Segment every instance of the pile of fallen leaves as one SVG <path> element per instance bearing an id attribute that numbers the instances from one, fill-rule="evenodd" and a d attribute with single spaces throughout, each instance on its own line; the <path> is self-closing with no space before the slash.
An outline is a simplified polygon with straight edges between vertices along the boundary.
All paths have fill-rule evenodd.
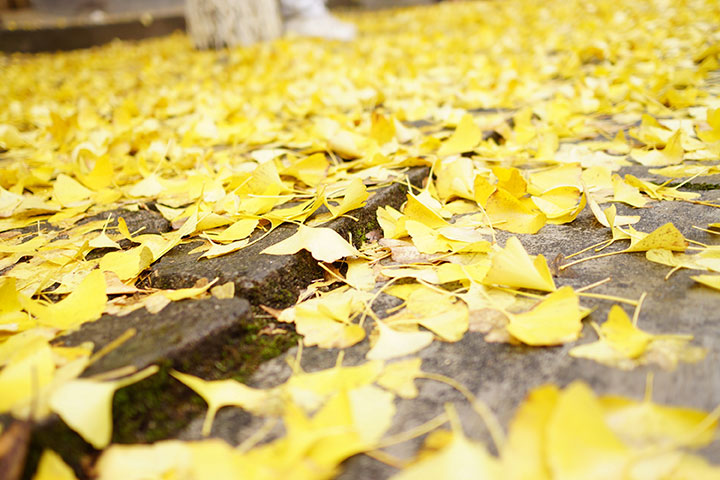
<path id="1" fill-rule="evenodd" d="M 111 438 L 111 401 L 116 390 L 155 373 L 155 366 L 128 376 L 79 377 L 96 358 L 91 344 L 70 348 L 52 342 L 55 338 L 107 313 L 123 315 L 141 307 L 157 313 L 170 302 L 188 298 L 233 296 L 232 284 L 207 283 L 180 290 L 146 289 L 139 280 L 152 264 L 187 239 L 202 240 L 200 261 L 241 250 L 284 223 L 298 224 L 296 234 L 262 251 L 267 255 L 289 255 L 307 249 L 329 273 L 289 309 L 271 312 L 282 322 L 293 323 L 306 346 L 349 347 L 371 335 L 367 364 L 306 373 L 297 366 L 289 381 L 270 390 L 253 389 L 233 380 L 208 382 L 176 371 L 173 375 L 204 398 L 209 406 L 204 432 L 209 433 L 217 409 L 232 405 L 284 424 L 285 436 L 263 443 L 271 425 L 236 448 L 217 440 L 108 447 L 94 468 L 101 478 L 332 478 L 345 458 L 364 452 L 386 460 L 380 448 L 428 433 L 423 450 L 395 478 L 718 478 L 720 470 L 687 451 L 713 442 L 717 414 L 615 397 L 598 397 L 583 384 L 535 389 L 519 408 L 506 436 L 477 398 L 452 381 L 421 370 L 420 359 L 406 358 L 437 340 L 456 342 L 467 333 L 472 312 L 492 312 L 492 322 L 482 328 L 488 339 L 541 347 L 577 341 L 589 310 L 579 304 L 584 292 L 556 284 L 545 257 L 529 255 L 517 236 L 500 246 L 494 233 L 535 234 L 548 224 L 571 223 L 586 207 L 613 237 L 603 245 L 625 241 L 628 247 L 612 254 L 643 252 L 649 261 L 700 271 L 697 282 L 720 290 L 720 249 L 688 240 L 672 223 L 647 233 L 632 228 L 642 215 L 620 215 L 616 203 L 640 209 L 654 201 L 683 201 L 718 208 L 667 182 L 720 173 L 720 101 L 712 80 L 720 65 L 720 6 L 711 0 L 636 2 L 515 0 L 453 4 L 352 16 L 362 35 L 348 45 L 290 38 L 241 50 L 194 51 L 184 36 L 60 54 L 1 57 L 0 66 L 0 413 L 41 420 L 53 412 L 98 450 L 107 448 Z M 636 327 L 642 299 L 605 298 L 637 307 L 632 318 L 616 304 L 603 325 L 594 325 L 599 341 L 574 347 L 569 354 L 625 369 L 652 362 L 667 367 L 704 358 L 689 335 L 651 334 Z M 414 431 L 388 437 L 396 397 L 415 398 L 415 380 L 446 381 L 458 388 L 487 423 L 496 454 L 465 436 L 453 408 Z M 432 174 L 422 189 L 411 188 L 403 208 L 378 208 L 382 239 L 359 247 L 322 224 L 362 206 L 375 189 L 405 180 L 408 167 L 428 166 Z M 173 227 L 167 234 L 129 230 L 122 214 L 150 208 L 160 213 Z M 57 454 L 46 451 L 36 479 L 75 477 Z M 382 292 L 402 299 L 401 308 L 383 319 L 371 307 Z M 659 185 L 618 170 L 637 163 L 669 180 Z M 719 223 L 702 226 L 718 234 Z"/>

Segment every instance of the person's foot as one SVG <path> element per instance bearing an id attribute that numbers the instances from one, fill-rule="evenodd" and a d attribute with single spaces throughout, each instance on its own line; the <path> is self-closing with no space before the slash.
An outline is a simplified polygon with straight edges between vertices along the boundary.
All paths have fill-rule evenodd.
<path id="1" fill-rule="evenodd" d="M 285 22 L 285 31 L 292 35 L 321 38 L 343 41 L 351 41 L 356 37 L 357 31 L 355 25 L 340 20 L 328 13 L 323 15 L 313 16 L 299 16 L 291 18 Z"/>

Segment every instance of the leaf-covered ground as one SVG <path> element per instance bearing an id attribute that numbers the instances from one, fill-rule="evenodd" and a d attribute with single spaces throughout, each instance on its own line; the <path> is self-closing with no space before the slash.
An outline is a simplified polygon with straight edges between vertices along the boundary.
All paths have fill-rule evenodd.
<path id="1" fill-rule="evenodd" d="M 644 400 L 597 395 L 581 381 L 562 388 L 549 385 L 532 390 L 505 430 L 473 393 L 454 380 L 423 369 L 418 353 L 434 342 L 455 342 L 481 331 L 487 341 L 542 348 L 577 342 L 583 331 L 587 297 L 612 305 L 604 323 L 591 322 L 597 341 L 574 344 L 567 354 L 624 370 L 646 365 L 668 369 L 711 355 L 686 332 L 646 331 L 638 326 L 644 299 L 592 293 L 592 289 L 613 279 L 572 287 L 561 272 L 604 255 L 634 255 L 676 269 L 693 269 L 693 279 L 709 291 L 720 289 L 720 248 L 715 240 L 700 243 L 693 234 L 720 235 L 720 217 L 682 232 L 669 221 L 650 232 L 634 228 L 647 210 L 664 202 L 691 203 L 711 218 L 720 205 L 682 186 L 720 173 L 720 103 L 716 81 L 720 52 L 720 6 L 711 0 L 637 2 L 516 0 L 447 4 L 388 12 L 351 14 L 361 36 L 348 44 L 296 39 L 222 51 L 194 51 L 184 35 L 62 54 L 0 56 L 0 414 L 37 420 L 54 413 L 102 454 L 91 470 L 101 479 L 192 478 L 333 478 L 346 458 L 365 453 L 399 468 L 395 478 L 718 479 L 720 469 L 691 451 L 713 443 L 718 413 L 653 404 L 650 387 Z M 328 274 L 306 290 L 294 307 L 267 312 L 297 330 L 305 347 L 348 348 L 370 337 L 367 363 L 305 373 L 298 362 L 288 382 L 264 390 L 232 380 L 208 381 L 177 371 L 171 375 L 204 398 L 209 408 L 203 431 L 209 434 L 217 409 L 231 406 L 268 419 L 266 425 L 234 447 L 220 440 L 112 446 L 111 402 L 115 391 L 156 373 L 156 368 L 79 378 L 98 357 L 92 344 L 69 348 L 53 340 L 107 313 L 123 315 L 140 308 L 159 313 L 168 303 L 188 298 L 233 297 L 235 284 L 208 280 L 181 290 L 150 289 L 144 280 L 151 265 L 183 242 L 202 240 L 200 260 L 234 254 L 282 224 L 298 224 L 297 233 L 263 250 L 262 255 L 290 255 L 307 249 Z M 443 382 L 458 390 L 486 424 L 494 445 L 482 445 L 465 432 L 454 405 L 417 429 L 387 436 L 397 400 L 417 397 L 417 379 Z M 432 173 L 422 188 L 411 188 L 402 209 L 378 208 L 379 231 L 367 236 L 360 248 L 323 224 L 363 206 L 374 190 L 405 179 L 408 167 L 427 166 Z M 590 212 L 608 239 L 565 259 L 528 255 L 520 235 L 541 234 L 545 226 L 567 224 Z M 170 233 L 131 231 L 122 217 L 140 209 L 156 210 L 171 223 Z M 44 453 L 35 479 L 73 478 L 74 473 L 50 450 Z M 398 460 L 381 449 L 429 433 L 417 458 Z M 378 315 L 371 306 L 384 293 L 402 301 L 389 315 Z M 276 424 L 284 425 L 284 435 L 267 437 Z M 5 440 L 15 435 L 10 427 L 0 438 L 0 458 Z M 642 174 L 625 173 L 632 166 L 643 166 Z"/>

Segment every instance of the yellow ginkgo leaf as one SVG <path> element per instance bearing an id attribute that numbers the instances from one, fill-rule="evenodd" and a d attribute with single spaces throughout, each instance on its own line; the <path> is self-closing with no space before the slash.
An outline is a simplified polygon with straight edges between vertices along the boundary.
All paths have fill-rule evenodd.
<path id="1" fill-rule="evenodd" d="M 110 442 L 112 434 L 112 400 L 116 390 L 140 381 L 152 375 L 158 371 L 158 367 L 151 366 L 131 376 L 117 380 L 104 382 L 88 379 L 75 379 L 63 384 L 53 391 L 50 398 L 50 406 L 53 412 L 57 413 L 69 427 L 73 429 L 95 448 L 103 450 Z"/>
<path id="2" fill-rule="evenodd" d="M 400 357 L 418 352 L 432 343 L 433 339 L 433 334 L 426 331 L 401 331 L 395 330 L 381 322 L 375 322 L 379 333 L 377 340 L 366 356 L 369 360 L 385 360 Z"/>
<path id="3" fill-rule="evenodd" d="M 527 182 L 521 173 L 517 168 L 493 167 L 492 172 L 498 178 L 497 187 L 498 189 L 502 189 L 514 197 L 519 198 L 526 194 L 527 188 Z"/>
<path id="4" fill-rule="evenodd" d="M 10 361 L 0 372 L 0 389 L 3 393 L 0 397 L 0 413 L 6 413 L 18 405 L 31 399 L 41 389 L 49 384 L 52 380 L 56 367 L 51 349 L 47 339 L 34 335 L 30 332 L 24 332 L 26 341 L 13 345 L 7 345 L 13 347 L 12 351 L 3 353 L 4 358 L 0 364 Z"/>
<path id="5" fill-rule="evenodd" d="M 76 327 L 86 322 L 97 320 L 102 314 L 107 301 L 105 276 L 101 270 L 92 270 L 68 296 L 56 303 L 47 305 L 22 297 L 23 307 L 34 316 L 41 325 L 63 329 L 68 329 Z"/>
<path id="6" fill-rule="evenodd" d="M 702 348 L 689 345 L 693 336 L 675 334 L 655 335 L 645 332 L 634 326 L 623 309 L 614 305 L 608 316 L 608 320 L 597 329 L 600 339 L 592 343 L 577 346 L 570 350 L 569 354 L 574 357 L 591 359 L 600 363 L 627 370 L 646 363 L 656 363 L 667 369 L 673 369 L 680 362 L 695 362 L 704 358 L 706 352 Z"/>
<path id="7" fill-rule="evenodd" d="M 450 442 L 438 452 L 427 456 L 391 477 L 392 480 L 426 480 L 449 479 L 478 479 L 499 480 L 504 478 L 500 463 L 495 458 L 491 456 L 483 446 L 466 438 L 461 432 L 453 432 Z"/>
<path id="8" fill-rule="evenodd" d="M 419 392 L 415 384 L 416 378 L 421 375 L 422 371 L 421 369 L 422 359 L 418 358 L 411 358 L 411 359 L 395 362 L 385 366 L 381 374 L 377 380 L 377 384 L 403 398 L 416 398 Z"/>
<path id="9" fill-rule="evenodd" d="M 18 206 L 20 206 L 23 201 L 23 197 L 14 193 L 10 192 L 6 190 L 0 186 L 0 218 L 5 218 L 10 217 Z"/>
<path id="10" fill-rule="evenodd" d="M 165 188 L 160 178 L 154 173 L 152 173 L 136 184 L 128 191 L 128 194 L 133 197 L 156 197 Z"/>
<path id="11" fill-rule="evenodd" d="M 135 278 L 153 262 L 153 253 L 146 245 L 141 245 L 125 251 L 113 252 L 108 253 L 101 258 L 99 266 L 100 271 L 107 272 L 113 272 L 122 281 L 126 281 Z"/>
<path id="12" fill-rule="evenodd" d="M 511 315 L 507 330 L 514 337 L 526 344 L 536 346 L 556 345 L 573 341 L 578 338 L 582 329 L 581 321 L 583 313 L 579 305 L 579 298 L 570 286 L 565 286 L 552 293 L 526 313 Z"/>
<path id="13" fill-rule="evenodd" d="M 175 440 L 168 440 L 150 444 L 131 445 L 115 444 L 104 451 L 95 465 L 99 480 L 139 480 L 154 479 L 191 478 L 193 458 L 192 451 L 193 444 Z"/>
<path id="14" fill-rule="evenodd" d="M 384 238 L 389 239 L 396 239 L 408 235 L 405 225 L 407 218 L 400 212 L 390 206 L 379 207 L 376 212 L 378 223 L 382 229 Z"/>
<path id="15" fill-rule="evenodd" d="M 529 255 L 516 237 L 511 237 L 507 240 L 505 248 L 500 248 L 491 253 L 491 267 L 483 281 L 486 284 L 503 285 L 516 288 L 525 288 L 546 291 L 553 291 L 557 288 L 544 258 L 541 254 L 533 258 Z"/>
<path id="16" fill-rule="evenodd" d="M 365 338 L 365 330 L 358 324 L 340 322 L 324 316 L 305 316 L 296 314 L 295 323 L 297 333 L 303 336 L 303 344 L 307 346 L 317 346 L 321 348 L 346 348 L 356 344 Z"/>
<path id="17" fill-rule="evenodd" d="M 678 129 L 667 141 L 665 148 L 661 150 L 648 150 L 633 149 L 631 155 L 635 160 L 645 166 L 657 167 L 680 164 L 683 160 L 684 150 L 681 143 L 682 134 L 682 130 Z"/>
<path id="18" fill-rule="evenodd" d="M 88 187 L 96 191 L 111 186 L 113 182 L 114 169 L 109 157 L 107 155 L 103 155 L 96 158 L 93 168 L 88 175 L 78 175 L 79 180 Z"/>
<path id="19" fill-rule="evenodd" d="M 42 454 L 35 475 L 33 476 L 33 480 L 77 480 L 74 472 L 63 460 L 58 454 L 51 450 L 45 450 Z"/>
<path id="20" fill-rule="evenodd" d="M 560 393 L 555 407 L 548 421 L 546 432 L 546 458 L 554 479 L 565 480 L 605 480 L 611 478 L 623 478 L 623 472 L 633 456 L 632 452 L 606 424 L 603 409 L 597 398 L 587 385 L 576 381 Z"/>
<path id="21" fill-rule="evenodd" d="M 218 280 L 217 278 L 210 282 L 207 282 L 204 286 L 196 287 L 184 288 L 172 290 L 161 290 L 160 293 L 167 298 L 173 301 L 179 301 L 185 299 L 197 297 L 201 295 L 210 289 Z"/>
<path id="22" fill-rule="evenodd" d="M 73 206 L 88 199 L 92 196 L 93 192 L 72 178 L 64 174 L 59 174 L 53 185 L 53 196 L 55 200 L 63 206 Z"/>
<path id="23" fill-rule="evenodd" d="M 470 114 L 465 114 L 461 120 L 453 134 L 446 140 L 442 143 L 438 151 L 438 155 L 443 156 L 458 154 L 470 151 L 479 145 L 483 137 L 482 131 L 475 122 L 473 118 Z"/>
<path id="24" fill-rule="evenodd" d="M 206 234 L 208 238 L 217 243 L 230 243 L 245 239 L 253 233 L 259 222 L 256 218 L 244 218 L 237 221 L 218 234 Z"/>
<path id="25" fill-rule="evenodd" d="M 644 252 L 653 249 L 663 249 L 671 251 L 684 251 L 687 247 L 687 242 L 683 236 L 672 223 L 667 223 L 648 234 L 641 237 L 635 237 L 631 238 L 631 245 L 623 252 Z"/>
<path id="26" fill-rule="evenodd" d="M 412 239 L 413 243 L 420 253 L 430 254 L 449 251 L 450 249 L 450 244 L 439 232 L 423 223 L 413 220 L 408 219 L 405 223 L 405 228 Z"/>
<path id="27" fill-rule="evenodd" d="M 312 255 L 316 259 L 324 262 L 331 263 L 346 257 L 355 256 L 360 256 L 358 251 L 335 231 L 329 228 L 319 227 L 308 227 L 303 225 L 299 225 L 297 232 L 286 239 L 279 242 L 264 249 L 261 253 L 272 255 L 289 255 L 294 254 L 303 249 L 308 250 Z"/>
<path id="28" fill-rule="evenodd" d="M 697 282 L 709 287 L 713 288 L 720 291 L 720 275 L 699 275 L 690 277 Z"/>
<path id="29" fill-rule="evenodd" d="M 93 248 L 106 248 L 121 249 L 121 247 L 118 243 L 113 240 L 109 238 L 105 232 L 102 232 L 96 236 L 96 237 L 89 241 L 88 245 Z"/>
<path id="30" fill-rule="evenodd" d="M 407 309 L 415 318 L 416 322 L 434 333 L 443 340 L 451 342 L 459 341 L 468 330 L 469 320 L 469 312 L 465 302 L 454 302 L 451 297 L 428 289 L 418 289 L 411 293 L 407 301 Z"/>
<path id="31" fill-rule="evenodd" d="M 194 376 L 172 370 L 171 375 L 201 396 L 208 403 L 208 411 L 203 424 L 202 433 L 206 436 L 210 434 L 214 417 L 219 409 L 226 406 L 236 406 L 255 413 L 267 412 L 271 406 L 267 403 L 271 397 L 268 391 L 251 388 L 235 380 L 228 380 L 206 381 Z"/>
<path id="32" fill-rule="evenodd" d="M 365 186 L 360 178 L 356 178 L 347 185 L 344 192 L 345 194 L 342 201 L 338 205 L 334 205 L 328 201 L 324 203 L 330 211 L 333 219 L 350 211 L 364 206 L 369 194 Z"/>
<path id="33" fill-rule="evenodd" d="M 475 199 L 474 189 L 474 167 L 471 159 L 464 157 L 455 157 L 447 159 L 441 161 L 440 165 L 435 171 L 436 178 L 435 185 L 438 194 L 441 200 L 446 201 L 453 198 L 463 198 L 473 200 Z"/>
<path id="34" fill-rule="evenodd" d="M 247 239 L 243 239 L 226 244 L 214 244 L 206 251 L 202 254 L 200 258 L 214 258 L 228 254 L 239 250 L 247 246 L 249 242 Z"/>
<path id="35" fill-rule="evenodd" d="M 27 141 L 15 126 L 7 124 L 0 124 L 0 148 L 7 150 L 13 149 L 27 145 Z"/>
<path id="36" fill-rule="evenodd" d="M 546 438 L 546 430 L 548 422 L 555 407 L 560 393 L 557 387 L 550 384 L 533 389 L 517 410 L 510 424 L 507 441 L 501 453 L 502 464 L 507 478 L 511 480 L 523 480 L 527 479 L 550 480 L 552 477 L 544 455 Z"/>
<path id="37" fill-rule="evenodd" d="M 642 196 L 638 188 L 625 182 L 619 175 L 615 174 L 612 179 L 614 194 L 613 200 L 615 201 L 622 202 L 637 208 L 645 207 L 648 202 L 648 199 Z"/>
<path id="38" fill-rule="evenodd" d="M 430 228 L 442 228 L 450 225 L 442 216 L 442 205 L 425 191 L 417 195 L 410 193 L 407 194 L 407 201 L 403 213 L 411 220 L 421 223 Z"/>
<path id="39" fill-rule="evenodd" d="M 557 187 L 546 192 L 539 196 L 534 196 L 530 199 L 546 217 L 549 223 L 556 224 L 568 223 L 574 220 L 584 208 L 586 204 L 586 198 L 584 192 L 574 187 Z"/>
<path id="40" fill-rule="evenodd" d="M 364 259 L 351 259 L 347 261 L 346 281 L 349 285 L 359 290 L 368 291 L 372 290 L 375 286 L 376 282 L 376 276 L 369 261 Z"/>
<path id="41" fill-rule="evenodd" d="M 546 223 L 546 216 L 539 210 L 532 210 L 511 194 L 503 189 L 498 189 L 488 198 L 485 209 L 493 227 L 514 233 L 526 233 L 533 234 L 538 232 Z"/>
<path id="42" fill-rule="evenodd" d="M 659 405 L 647 399 L 638 402 L 627 398 L 616 396 L 606 396 L 599 399 L 605 415 L 606 423 L 625 443 L 637 447 L 649 447 L 654 445 L 671 444 L 677 447 L 688 447 L 699 448 L 714 442 L 717 425 L 717 420 L 708 422 L 708 413 L 703 411 L 690 408 Z"/>
<path id="43" fill-rule="evenodd" d="M 299 159 L 290 163 L 291 164 L 280 172 L 284 175 L 288 175 L 297 178 L 309 186 L 314 186 L 320 183 L 325 177 L 329 166 L 329 162 L 324 153 L 316 153 Z"/>

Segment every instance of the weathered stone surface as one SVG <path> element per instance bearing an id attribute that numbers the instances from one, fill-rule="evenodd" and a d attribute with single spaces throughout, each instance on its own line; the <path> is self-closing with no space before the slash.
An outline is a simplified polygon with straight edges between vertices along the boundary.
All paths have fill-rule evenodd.
<path id="1" fill-rule="evenodd" d="M 236 298 L 221 300 L 210 298 L 202 300 L 187 300 L 171 303 L 159 313 L 153 315 L 143 308 L 123 317 L 105 315 L 95 322 L 84 324 L 78 331 L 57 339 L 56 343 L 68 346 L 76 346 L 88 341 L 93 342 L 95 353 L 130 329 L 135 329 L 135 335 L 90 366 L 81 376 L 86 377 L 129 366 L 141 369 L 151 365 L 160 365 L 160 372 L 138 383 L 117 392 L 113 404 L 113 443 L 160 440 L 178 431 L 203 408 L 193 397 L 192 393 L 169 375 L 169 369 L 174 368 L 208 378 L 216 378 L 225 373 L 217 367 L 232 368 L 229 362 L 242 362 L 244 357 L 233 354 L 239 349 L 251 320 L 250 304 L 244 299 Z M 50 448 L 59 453 L 85 478 L 88 472 L 83 469 L 83 461 L 96 455 L 91 447 L 54 415 L 36 426 L 32 439 L 31 458 L 27 468 L 31 472 L 41 450 Z"/>
<path id="2" fill-rule="evenodd" d="M 646 261 L 644 253 L 631 253 L 590 260 L 556 274 L 557 285 L 571 285 L 578 288 L 611 276 L 612 281 L 590 291 L 637 300 L 643 292 L 648 292 L 639 317 L 639 327 L 653 333 L 688 333 L 694 335 L 694 344 L 705 347 L 709 354 L 697 364 L 682 364 L 674 371 L 666 371 L 654 366 L 640 368 L 628 372 L 601 365 L 589 360 L 572 358 L 567 354 L 574 345 L 596 340 L 597 336 L 586 322 L 582 338 L 577 342 L 559 347 L 543 348 L 487 343 L 481 333 L 469 333 L 458 343 L 435 342 L 419 354 L 423 361 L 423 370 L 447 375 L 466 386 L 492 409 L 506 428 L 516 409 L 530 390 L 542 384 L 553 383 L 563 387 L 576 380 L 586 381 L 598 394 L 616 394 L 642 399 L 648 372 L 655 372 L 653 399 L 660 403 L 682 405 L 710 410 L 720 404 L 720 332 L 720 293 L 697 284 L 688 277 L 699 272 L 681 271 L 664 280 L 670 268 Z M 460 394 L 445 384 L 428 380 L 417 380 L 420 394 L 416 400 L 397 400 L 397 412 L 390 434 L 409 430 L 442 413 L 445 402 L 453 402 L 457 407 L 466 433 L 493 448 L 485 426 Z M 670 220 L 686 237 L 707 244 L 720 245 L 720 236 L 693 229 L 693 225 L 704 227 L 720 218 L 718 208 L 682 202 L 659 202 L 646 209 L 621 208 L 625 214 L 641 214 L 642 220 L 634 227 L 647 233 Z M 571 254 L 597 242 L 609 239 L 609 233 L 599 225 L 587 209 L 575 222 L 565 225 L 548 225 L 537 235 L 520 235 L 521 240 L 531 254 L 543 253 L 551 263 L 556 256 Z M 242 442 L 264 422 L 236 409 L 225 409 L 217 416 L 213 434 L 234 443 Z M 347 461 L 340 479 L 389 478 L 396 470 L 362 454 Z M 292 373 L 284 359 L 279 358 L 262 365 L 249 382 L 253 386 L 267 388 L 283 382 Z M 308 371 L 330 368 L 337 360 L 338 350 L 323 350 L 313 347 L 303 350 L 303 368 Z M 581 304 L 595 309 L 588 319 L 602 324 L 614 302 L 584 297 Z M 344 365 L 363 363 L 369 346 L 367 340 L 344 351 Z M 389 454 L 404 458 L 414 456 L 422 438 L 386 449 Z M 720 442 L 716 442 L 700 452 L 714 462 L 720 462 Z M 381 295 L 373 309 L 380 312 L 399 303 L 393 297 Z M 198 438 L 200 422 L 194 422 L 182 433 L 181 438 Z M 703 191 L 703 201 L 718 203 L 720 191 Z M 510 234 L 498 230 L 498 242 L 503 245 Z M 607 251 L 621 250 L 627 246 L 627 241 L 608 247 Z M 626 312 L 632 313 L 632 306 L 622 305 Z M 279 427 L 271 436 L 283 434 Z M 295 355 L 297 350 L 290 350 L 287 355 Z"/>
<path id="3" fill-rule="evenodd" d="M 280 256 L 259 254 L 262 250 L 292 235 L 297 227 L 285 224 L 266 237 L 254 244 L 237 252 L 211 259 L 199 259 L 201 253 L 187 254 L 198 246 L 197 242 L 178 246 L 160 259 L 151 268 L 150 285 L 160 288 L 178 288 L 189 287 L 202 278 L 212 279 L 219 278 L 219 283 L 234 282 L 236 295 L 248 299 L 253 305 L 262 304 L 275 307 L 285 307 L 293 303 L 300 291 L 312 281 L 323 276 L 323 271 L 309 253 L 304 250 L 294 255 Z M 333 220 L 324 225 L 336 231 L 345 238 L 351 236 L 354 243 L 358 246 L 366 233 L 378 227 L 375 213 L 378 207 L 388 205 L 399 208 L 406 198 L 407 185 L 396 183 L 378 190 L 370 196 L 365 207 L 349 212 L 348 216 Z M 412 184 L 419 185 L 427 175 L 427 168 L 414 168 L 407 173 Z"/>
<path id="4" fill-rule="evenodd" d="M 78 331 L 59 338 L 56 342 L 69 346 L 76 346 L 88 341 L 94 343 L 96 351 L 122 335 L 130 328 L 137 332 L 131 338 L 90 366 L 82 375 L 89 376 L 131 365 L 139 370 L 153 364 L 169 361 L 196 369 L 213 358 L 216 349 L 221 348 L 226 339 L 234 333 L 241 331 L 250 318 L 249 302 L 239 298 L 221 300 L 210 298 L 203 300 L 187 300 L 171 303 L 157 314 L 152 314 L 143 308 L 122 317 L 106 315 L 95 322 L 84 324 Z"/>
<path id="5" fill-rule="evenodd" d="M 89 216 L 78 222 L 78 224 L 84 224 L 93 221 L 100 220 L 104 220 L 111 216 L 113 217 L 108 224 L 108 228 L 117 227 L 118 223 L 118 218 L 123 218 L 130 232 L 133 233 L 137 232 L 143 234 L 156 234 L 168 232 L 171 230 L 170 222 L 165 219 L 159 212 L 149 209 L 128 210 L 121 208 L 103 212 Z"/>

